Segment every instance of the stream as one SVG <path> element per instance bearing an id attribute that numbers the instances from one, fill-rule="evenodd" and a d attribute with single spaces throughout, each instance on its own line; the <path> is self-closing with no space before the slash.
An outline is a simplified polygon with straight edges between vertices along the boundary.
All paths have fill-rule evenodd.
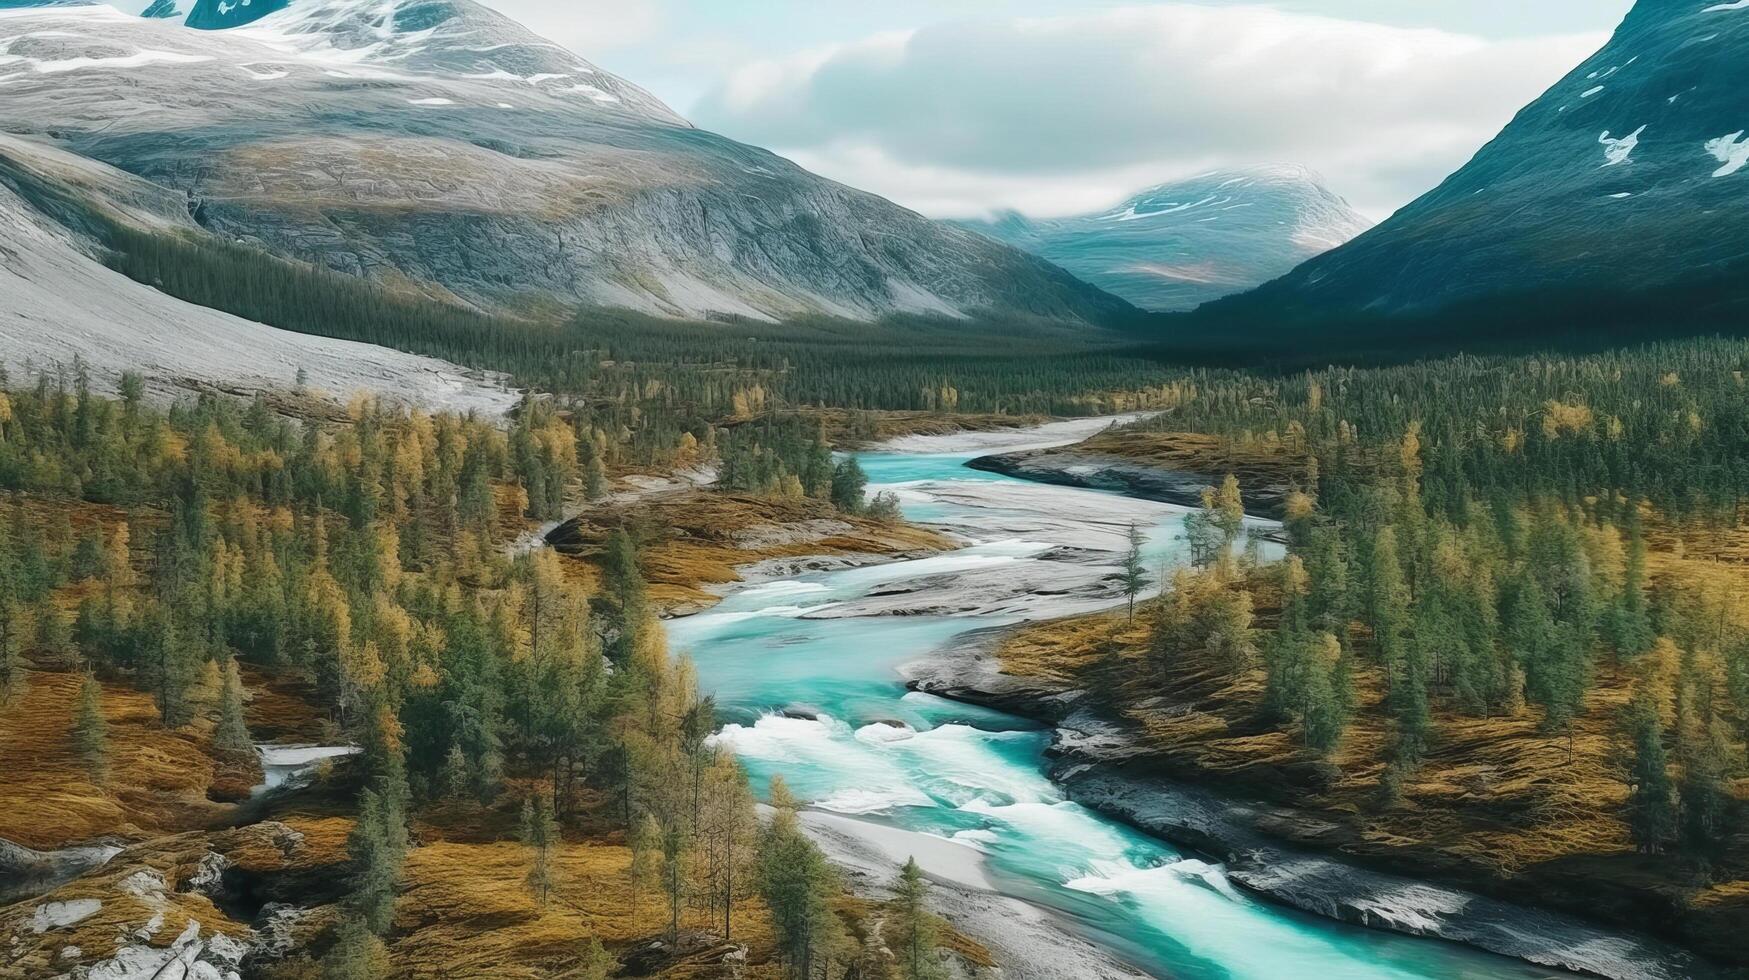
<path id="1" fill-rule="evenodd" d="M 759 792 L 777 775 L 837 828 L 858 828 L 898 857 L 913 852 L 933 877 L 1028 903 L 1121 962 L 1155 976 L 1181 978 L 1529 978 L 1565 974 L 1458 945 L 1353 926 L 1293 911 L 1244 893 L 1227 880 L 1221 868 L 1069 801 L 1046 775 L 1051 732 L 1025 719 L 908 690 L 898 670 L 974 630 L 1115 606 L 1124 601 L 1114 575 L 1132 523 L 1143 530 L 1151 570 L 1184 561 L 1183 508 L 1095 491 L 1041 485 L 965 468 L 965 462 L 992 449 L 960 438 L 909 440 L 907 446 L 936 452 L 872 452 L 857 457 L 870 477 L 870 492 L 893 490 L 910 520 L 932 524 L 967 540 L 962 550 L 926 558 L 762 579 L 758 569 L 711 611 L 669 623 L 672 646 L 695 659 L 702 688 L 715 694 L 724 724 L 716 738 L 740 756 Z M 1047 427 L 1040 437 L 1075 442 L 1085 431 Z M 1264 558 L 1279 554 L 1279 546 L 1258 542 Z M 1010 972 L 1016 977 L 1038 976 L 1016 962 Z"/>

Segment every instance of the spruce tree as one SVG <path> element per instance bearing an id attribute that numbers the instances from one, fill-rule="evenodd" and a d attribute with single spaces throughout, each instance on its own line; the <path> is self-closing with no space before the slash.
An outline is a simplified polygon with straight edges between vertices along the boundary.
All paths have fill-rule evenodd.
<path id="1" fill-rule="evenodd" d="M 346 905 L 369 932 L 378 935 L 386 933 L 392 923 L 398 884 L 408 845 L 404 814 L 395 789 L 380 784 L 363 792 L 358 818 L 347 842 L 347 850 L 354 867 L 351 893 Z"/>
<path id="2" fill-rule="evenodd" d="M 37 603 L 34 610 L 35 628 L 35 647 L 39 655 L 50 662 L 65 666 L 71 665 L 76 660 L 76 652 L 69 627 L 62 615 L 52 593 L 47 593 Z"/>
<path id="3" fill-rule="evenodd" d="M 1628 541 L 1621 591 L 1610 617 L 1610 639 L 1618 655 L 1628 657 L 1638 656 L 1650 650 L 1654 639 L 1644 593 L 1646 550 L 1637 502 L 1629 500 Z"/>
<path id="4" fill-rule="evenodd" d="M 525 883 L 539 905 L 545 906 L 556 883 L 555 853 L 561 841 L 559 826 L 555 820 L 551 799 L 542 793 L 534 793 L 524 799 L 521 815 L 521 840 L 529 848 L 531 867 L 525 878 Z"/>
<path id="5" fill-rule="evenodd" d="M 1730 816 L 1736 802 L 1729 788 L 1729 781 L 1737 767 L 1734 749 L 1721 719 L 1696 720 L 1692 730 L 1683 736 L 1683 745 L 1679 754 L 1681 763 L 1679 840 L 1684 853 L 1697 862 L 1703 877 L 1708 875 L 1714 863 L 1719 859 L 1733 832 Z"/>
<path id="6" fill-rule="evenodd" d="M 364 919 L 356 913 L 345 911 L 335 929 L 335 940 L 322 961 L 322 980 L 379 980 L 389 975 L 391 964 L 388 952 L 383 942 L 368 926 Z"/>
<path id="7" fill-rule="evenodd" d="M 244 692 L 239 668 L 235 658 L 227 658 L 222 675 L 218 721 L 213 733 L 213 744 L 217 751 L 234 756 L 247 756 L 254 752 L 254 745 L 248 730 L 244 714 Z"/>
<path id="8" fill-rule="evenodd" d="M 844 513 L 851 514 L 861 513 L 864 508 L 864 493 L 868 481 L 866 475 L 854 456 L 847 456 L 834 468 L 831 479 L 830 498 L 835 508 Z"/>
<path id="9" fill-rule="evenodd" d="M 1404 581 L 1394 528 L 1387 526 L 1379 529 L 1374 539 L 1369 562 L 1369 586 L 1367 598 L 1367 618 L 1372 628 L 1380 659 L 1386 669 L 1389 683 L 1394 687 L 1403 669 L 1406 652 L 1406 635 L 1409 622 L 1409 593 Z"/>
<path id="10" fill-rule="evenodd" d="M 936 949 L 939 935 L 939 924 L 928 906 L 928 884 L 914 858 L 909 858 L 900 873 L 894 896 L 894 929 L 892 947 L 899 961 L 902 976 L 907 980 L 936 980 L 943 975 Z"/>
<path id="11" fill-rule="evenodd" d="M 102 782 L 107 772 L 109 751 L 106 721 L 101 704 L 102 689 L 94 674 L 87 672 L 82 679 L 73 729 L 74 744 L 93 782 Z"/>
<path id="12" fill-rule="evenodd" d="M 1128 547 L 1122 562 L 1122 571 L 1124 592 L 1128 602 L 1128 621 L 1133 624 L 1136 600 L 1142 591 L 1146 588 L 1150 581 L 1143 563 L 1142 551 L 1143 537 L 1137 525 L 1132 522 L 1129 526 L 1127 534 Z"/>
<path id="13" fill-rule="evenodd" d="M 1628 821 L 1631 834 L 1640 853 L 1658 854 L 1674 834 L 1676 827 L 1676 807 L 1675 794 L 1668 771 L 1662 724 L 1651 684 L 1643 679 L 1627 712 L 1625 728 L 1632 752 L 1628 778 L 1629 789 Z"/>
<path id="14" fill-rule="evenodd" d="M 774 813 L 761 838 L 758 879 L 759 890 L 771 912 L 780 955 L 791 978 L 812 978 L 836 957 L 842 938 L 829 902 L 839 889 L 835 872 L 814 843 L 802 833 L 795 815 L 794 802 L 779 780 L 774 780 L 770 796 Z"/>
<path id="15" fill-rule="evenodd" d="M 629 875 L 631 907 L 635 915 L 641 892 L 655 889 L 662 881 L 662 832 L 654 817 L 647 814 L 635 824 L 628 835 L 631 859 Z"/>

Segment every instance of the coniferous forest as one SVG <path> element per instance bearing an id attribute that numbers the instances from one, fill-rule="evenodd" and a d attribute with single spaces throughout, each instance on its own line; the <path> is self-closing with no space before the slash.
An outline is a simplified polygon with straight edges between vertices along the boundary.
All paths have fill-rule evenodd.
<path id="1" fill-rule="evenodd" d="M 1505 862 L 1551 853 L 1635 853 L 1645 892 L 1686 904 L 1742 879 L 1740 789 L 1749 724 L 1749 632 L 1737 566 L 1749 469 L 1749 343 L 1727 338 L 1669 341 L 1606 351 L 1438 356 L 1408 363 L 1301 370 L 1180 366 L 1162 344 L 1043 322 L 689 323 L 590 311 L 563 323 L 482 313 L 286 262 L 241 246 L 108 230 L 115 268 L 178 296 L 284 327 L 449 358 L 529 392 L 507 421 L 420 413 L 363 398 L 310 415 L 263 396 L 152 397 L 132 374 L 101 395 L 79 363 L 0 377 L 0 689 L 11 706 L 49 697 L 93 800 L 121 792 L 139 722 L 117 718 L 118 691 L 140 695 L 156 732 L 194 733 L 224 786 L 254 783 L 263 700 L 294 684 L 310 730 L 360 747 L 324 786 L 351 819 L 337 839 L 333 917 L 303 958 L 330 977 L 382 976 L 397 929 L 396 897 L 421 876 L 421 840 L 493 833 L 517 847 L 515 888 L 539 909 L 580 887 L 580 840 L 622 852 L 625 912 L 671 945 L 702 923 L 728 944 L 745 916 L 788 976 L 837 976 L 868 967 L 869 929 L 905 929 L 904 977 L 938 976 L 940 947 L 962 943 L 931 918 L 917 877 L 871 918 L 794 818 L 803 805 L 777 780 L 765 792 L 778 817 L 761 821 L 741 765 L 710 739 L 720 721 L 687 662 L 670 658 L 647 570 L 654 562 L 665 588 L 692 585 L 661 512 L 617 509 L 622 477 L 709 472 L 723 505 L 897 526 L 896 497 L 865 499 L 866 475 L 845 450 L 901 415 L 980 427 L 1042 416 L 1147 411 L 1147 418 L 1097 439 L 1099 451 L 1135 452 L 1190 436 L 1211 489 L 1184 526 L 1189 563 L 1178 570 L 1147 568 L 1133 527 L 1121 624 L 1089 632 L 1080 619 L 1047 625 L 1059 656 L 1094 643 L 1102 653 L 1053 670 L 1081 675 L 1102 711 L 1153 736 L 1178 772 L 1217 781 L 1195 735 L 1145 706 L 1184 697 L 1249 739 L 1235 784 L 1291 803 L 1350 807 L 1394 827 L 1406 812 L 1437 812 Z M 1568 772 L 1515 830 L 1439 799 L 1459 734 Z M 1278 562 L 1238 548 L 1248 496 L 1233 471 L 1271 483 L 1283 517 Z M 583 926 L 582 976 L 611 976 L 618 957 L 643 955 L 608 928 Z M 528 531 L 581 516 L 591 530 L 562 558 Z M 1682 919 L 1665 932 L 1716 954 L 1716 928 Z M 1499 882 L 1474 868 L 1453 876 L 1483 889 Z"/>

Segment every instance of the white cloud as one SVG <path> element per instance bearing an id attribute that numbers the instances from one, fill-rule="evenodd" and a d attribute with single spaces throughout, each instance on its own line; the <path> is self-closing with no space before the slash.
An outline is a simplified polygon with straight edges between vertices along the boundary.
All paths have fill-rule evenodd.
<path id="1" fill-rule="evenodd" d="M 487 0 L 487 4 L 545 37 L 587 56 L 651 41 L 666 28 L 669 13 L 659 0 Z"/>
<path id="2" fill-rule="evenodd" d="M 1042 215 L 1101 206 L 1138 187 L 1214 166 L 1285 162 L 1309 164 L 1363 210 L 1379 217 L 1437 183 L 1498 131 L 1511 115 L 1607 40 L 1601 32 L 1507 41 L 1286 12 L 1264 7 L 1167 4 L 1047 18 L 967 21 L 878 36 L 742 66 L 699 102 L 691 114 L 699 124 L 789 155 L 823 173 L 935 215 L 966 215 L 1011 206 Z"/>

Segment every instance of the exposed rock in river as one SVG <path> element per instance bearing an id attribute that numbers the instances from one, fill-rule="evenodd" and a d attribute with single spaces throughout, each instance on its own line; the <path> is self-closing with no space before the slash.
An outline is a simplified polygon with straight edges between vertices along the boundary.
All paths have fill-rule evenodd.
<path id="1" fill-rule="evenodd" d="M 1051 775 L 1071 799 L 1176 844 L 1197 850 L 1224 863 L 1220 871 L 1235 886 L 1310 913 L 1375 928 L 1456 941 L 1546 966 L 1626 980 L 1672 980 L 1716 975 L 1712 968 L 1689 953 L 1647 938 L 1612 931 L 1562 913 L 1537 909 L 1395 873 L 1372 870 L 1318 852 L 1341 844 L 1346 830 L 1310 813 L 1230 798 L 1150 771 L 1146 750 L 1125 731 L 1083 710 L 1084 693 L 1062 682 L 1003 674 L 992 653 L 1003 632 L 991 629 L 906 669 L 911 688 L 1058 724 L 1051 751 Z"/>
<path id="2" fill-rule="evenodd" d="M 1147 465 L 1117 456 L 1071 447 L 1056 449 L 1040 449 L 983 456 L 967 463 L 971 468 L 1049 484 L 1118 492 L 1135 497 L 1192 507 L 1200 505 L 1203 489 L 1219 482 L 1222 475 Z M 1247 512 L 1272 517 L 1280 517 L 1289 488 L 1281 484 L 1241 483 Z"/>

